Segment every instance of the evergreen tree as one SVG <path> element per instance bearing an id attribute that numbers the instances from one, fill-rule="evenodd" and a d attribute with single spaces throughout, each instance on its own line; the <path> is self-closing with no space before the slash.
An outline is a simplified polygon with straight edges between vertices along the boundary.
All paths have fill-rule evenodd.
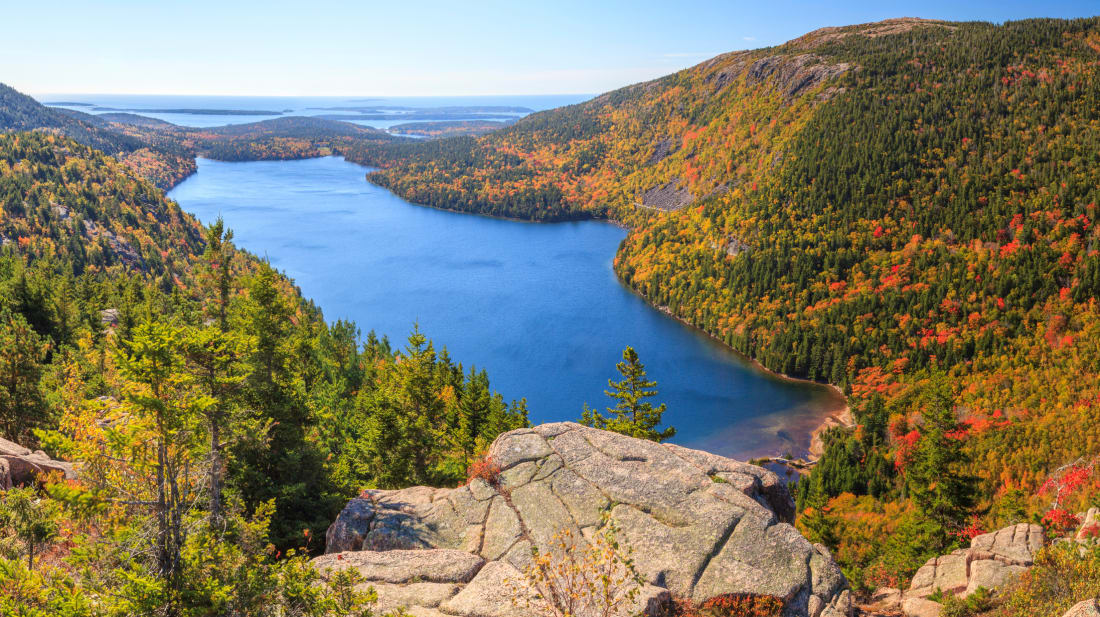
<path id="1" fill-rule="evenodd" d="M 631 436 L 660 442 L 668 439 L 675 435 L 675 428 L 670 426 L 660 431 L 656 427 L 660 424 L 667 405 L 663 404 L 656 408 L 647 400 L 657 395 L 656 382 L 648 380 L 644 365 L 640 361 L 635 350 L 628 346 L 623 350 L 623 361 L 615 366 L 624 379 L 618 382 L 608 380 L 610 389 L 604 393 L 618 402 L 614 408 L 607 408 L 608 416 L 603 416 L 600 412 L 585 405 L 582 414 L 582 424 Z"/>
<path id="2" fill-rule="evenodd" d="M 801 512 L 799 519 L 799 527 L 811 542 L 823 544 L 832 550 L 836 550 L 838 541 L 836 523 L 829 515 L 828 497 L 822 489 L 821 483 L 805 483 L 801 479 L 798 484 Z"/>
<path id="3" fill-rule="evenodd" d="M 290 548 L 297 545 L 305 528 L 319 534 L 328 526 L 342 498 L 333 491 L 330 479 L 325 472 L 321 452 L 306 433 L 313 417 L 303 395 L 306 385 L 300 374 L 306 370 L 307 356 L 293 353 L 296 342 L 293 308 L 278 285 L 278 276 L 268 264 L 261 264 L 248 286 L 248 297 L 241 303 L 239 328 L 251 336 L 250 354 L 245 360 L 247 374 L 241 394 L 243 403 L 253 411 L 252 421 L 267 428 L 264 440 L 257 439 L 247 444 L 231 462 L 231 485 L 239 491 L 250 510 L 274 498 L 277 509 L 271 523 L 271 536 L 277 547 Z"/>
<path id="4" fill-rule="evenodd" d="M 966 473 L 969 458 L 964 450 L 960 435 L 964 434 L 964 428 L 956 418 L 951 390 L 944 375 L 936 375 L 924 390 L 921 397 L 923 403 L 922 422 L 918 429 L 920 436 L 907 474 L 911 498 L 923 515 L 947 529 L 953 528 L 962 523 L 973 508 L 976 492 L 976 479 Z"/>
<path id="5" fill-rule="evenodd" d="M 196 402 L 197 411 L 204 421 L 209 443 L 208 449 L 209 463 L 208 473 L 209 505 L 209 521 L 214 529 L 222 522 L 223 506 L 223 479 L 225 467 L 225 449 L 235 434 L 247 434 L 258 429 L 239 410 L 240 391 L 246 374 L 242 359 L 247 352 L 247 340 L 235 333 L 223 331 L 215 327 L 184 331 L 181 343 L 187 366 L 201 387 L 203 395 Z"/>
<path id="6" fill-rule="evenodd" d="M 216 319 L 219 327 L 223 332 L 228 331 L 228 311 L 232 281 L 231 263 L 232 257 L 232 245 L 233 231 L 225 228 L 223 219 L 219 216 L 206 230 L 206 245 L 204 256 L 207 268 L 208 286 L 212 289 L 209 298 L 212 305 L 211 311 Z"/>
<path id="7" fill-rule="evenodd" d="M 0 430 L 6 438 L 18 442 L 27 443 L 31 429 L 47 426 L 48 413 L 39 384 L 47 348 L 46 340 L 39 336 L 19 313 L 0 313 L 0 369 Z"/>
<path id="8" fill-rule="evenodd" d="M 199 437 L 195 429 L 194 402 L 182 370 L 182 359 L 178 353 L 178 332 L 162 322 L 151 321 L 137 327 L 131 340 L 123 341 L 118 360 L 120 371 L 128 380 L 126 395 L 134 415 L 124 431 L 132 448 L 138 449 L 147 444 L 153 452 L 150 494 L 154 496 L 153 501 L 143 503 L 152 508 L 154 523 L 154 542 L 153 551 L 157 577 L 166 585 L 164 614 L 169 617 L 179 614 L 179 595 L 182 571 L 182 552 L 187 536 L 186 517 L 196 499 L 191 473 Z"/>

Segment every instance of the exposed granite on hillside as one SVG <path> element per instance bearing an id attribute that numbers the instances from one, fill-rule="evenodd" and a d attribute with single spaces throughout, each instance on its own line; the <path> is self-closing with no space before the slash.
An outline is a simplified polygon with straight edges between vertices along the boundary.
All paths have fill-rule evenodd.
<path id="1" fill-rule="evenodd" d="M 851 67 L 848 63 L 827 64 L 821 57 L 811 54 L 805 54 L 794 56 L 770 56 L 756 61 L 747 70 L 746 79 L 750 85 L 768 81 L 789 100 L 805 92 L 814 88 L 826 81 L 847 72 Z"/>
<path id="2" fill-rule="evenodd" d="M 457 489 L 412 488 L 395 491 L 368 491 L 350 502 L 327 532 L 327 555 L 316 560 L 319 566 L 355 567 L 377 588 L 383 607 L 409 606 L 413 615 L 491 617 L 519 615 L 505 581 L 522 581 L 521 571 L 530 563 L 532 545 L 545 550 L 555 533 L 571 529 L 577 537 L 591 537 L 607 514 L 620 529 L 619 538 L 633 548 L 636 565 L 646 582 L 635 608 L 655 616 L 665 610 L 670 592 L 699 602 L 726 593 L 766 594 L 784 599 L 787 616 L 837 617 L 848 613 L 847 584 L 825 547 L 812 545 L 789 524 L 795 511 L 790 496 L 775 474 L 758 467 L 699 451 L 632 438 L 571 423 L 557 423 L 505 433 L 493 443 L 489 454 L 502 469 L 496 486 L 479 479 Z"/>
<path id="3" fill-rule="evenodd" d="M 67 478 L 76 478 L 73 466 L 69 463 L 52 459 L 42 451 L 34 451 L 0 437 L 0 490 L 5 490 L 16 486 L 30 484 L 36 482 L 41 475 L 56 472 Z"/>
<path id="4" fill-rule="evenodd" d="M 910 17 L 902 17 L 857 25 L 820 28 L 788 42 L 788 46 L 803 49 L 808 49 L 850 36 L 865 36 L 869 38 L 875 38 L 904 33 L 919 27 L 935 27 L 953 30 L 957 27 L 944 21 Z"/>
<path id="5" fill-rule="evenodd" d="M 665 184 L 651 188 L 643 194 L 642 203 L 644 207 L 665 211 L 672 211 L 682 208 L 693 200 L 691 192 L 687 185 L 680 180 L 674 180 Z"/>

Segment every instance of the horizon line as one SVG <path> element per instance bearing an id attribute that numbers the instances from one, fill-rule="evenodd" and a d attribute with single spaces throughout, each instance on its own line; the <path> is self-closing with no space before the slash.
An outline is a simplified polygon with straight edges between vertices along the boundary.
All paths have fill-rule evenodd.
<path id="1" fill-rule="evenodd" d="M 386 98 L 479 97 L 532 96 L 596 96 L 600 92 L 561 92 L 515 93 L 434 94 L 389 94 L 385 95 L 345 94 L 244 94 L 222 93 L 167 93 L 145 92 L 32 92 L 28 91 L 27 94 L 35 98 L 51 96 L 184 96 L 276 98 L 343 98 L 382 99 Z"/>

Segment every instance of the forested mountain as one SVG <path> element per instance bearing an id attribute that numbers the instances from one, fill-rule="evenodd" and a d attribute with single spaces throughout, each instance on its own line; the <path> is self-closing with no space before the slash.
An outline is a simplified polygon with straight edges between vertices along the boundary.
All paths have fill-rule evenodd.
<path id="1" fill-rule="evenodd" d="M 483 372 L 468 371 L 415 329 L 399 350 L 348 322 L 326 323 L 320 310 L 266 263 L 234 247 L 220 220 L 206 229 L 159 190 L 110 157 L 63 136 L 33 130 L 0 136 L 0 435 L 80 463 L 81 482 L 51 484 L 42 491 L 0 491 L 0 613 L 23 615 L 144 615 L 187 605 L 188 614 L 225 614 L 227 602 L 244 612 L 290 607 L 317 615 L 348 615 L 365 596 L 321 586 L 296 546 L 322 550 L 324 531 L 346 501 L 365 487 L 454 484 L 464 478 L 469 464 L 500 433 L 527 424 L 525 402 L 505 403 Z M 33 533 L 25 550 L 12 540 Z"/>
<path id="2" fill-rule="evenodd" d="M 56 429 L 41 435 L 52 452 L 82 459 L 117 456 L 98 421 L 129 393 L 149 389 L 129 345 L 172 350 L 181 398 L 219 390 L 245 431 L 270 429 L 269 450 L 238 434 L 225 485 L 251 509 L 274 499 L 273 537 L 283 547 L 330 520 L 332 505 L 358 487 L 450 482 L 460 477 L 471 455 L 499 430 L 525 422 L 522 406 L 491 396 L 484 374 L 464 374 L 444 353 L 436 353 L 419 333 L 394 352 L 385 340 L 360 343 L 351 324 L 327 324 L 290 282 L 224 243 L 224 229 L 202 230 L 135 173 L 167 187 L 184 176 L 194 154 L 237 160 L 338 155 L 383 168 L 369 178 L 419 204 L 544 221 L 609 217 L 631 228 L 615 259 L 616 272 L 634 291 L 778 372 L 832 383 L 846 389 L 856 424 L 826 434 L 826 451 L 808 478 L 798 483 L 801 528 L 833 550 L 856 589 L 900 585 L 926 559 L 982 530 L 1045 517 L 1063 522 L 1099 491 L 1094 468 L 1100 454 L 1100 19 L 1028 20 L 997 25 L 904 19 L 820 30 L 777 47 L 726 54 L 664 78 L 528 117 L 486 135 L 419 142 L 400 140 L 352 124 L 295 118 L 208 130 L 60 113 L 6 91 L 0 129 L 37 131 L 0 137 L 0 341 L 19 341 L 23 364 L 10 364 L 13 396 L 0 397 L 6 430 Z M 181 342 L 232 334 L 218 360 L 225 384 L 202 373 L 203 356 Z M 3 401 L 29 399 L 41 414 L 27 416 Z M 1051 478 L 1074 478 L 1074 491 L 1056 489 L 1051 509 Z M 59 135 L 61 133 L 117 156 L 123 165 Z M 117 416 L 148 412 L 129 405 Z"/>
<path id="3" fill-rule="evenodd" d="M 340 154 L 346 151 L 381 150 L 391 143 L 408 141 L 376 129 L 347 122 L 308 117 L 284 117 L 253 123 L 204 128 L 185 127 L 129 113 L 112 113 L 96 115 L 65 109 L 47 107 L 7 86 L 0 83 L 0 132 L 38 130 L 68 136 L 80 143 L 113 156 L 140 176 L 162 189 L 170 188 L 196 171 L 195 156 L 231 161 L 305 158 Z"/>
<path id="4" fill-rule="evenodd" d="M 20 93 L 6 85 L 0 83 L 0 130 L 24 131 L 38 128 L 53 129 L 91 147 L 110 153 L 134 151 L 142 146 L 140 140 L 102 130 L 103 122 L 92 115 L 79 112 L 50 108 L 42 105 L 29 96 Z"/>
<path id="5" fill-rule="evenodd" d="M 824 460 L 801 490 L 835 496 L 847 491 L 896 501 L 919 489 L 911 457 L 930 441 L 923 393 L 942 390 L 958 425 L 944 430 L 965 444 L 957 470 L 977 475 L 975 513 L 988 525 L 1042 512 L 1050 500 L 1036 493 L 1052 469 L 1100 451 L 1100 236 L 1095 224 L 1100 196 L 1100 18 L 1075 20 L 1029 20 L 999 25 L 905 19 L 817 31 L 778 47 L 727 54 L 664 78 L 615 91 L 578 105 L 536 114 L 492 134 L 387 149 L 390 159 L 361 157 L 385 168 L 370 178 L 413 201 L 460 210 L 541 220 L 610 217 L 632 228 L 614 263 L 620 278 L 646 298 L 781 373 L 839 384 L 848 391 L 858 427 L 832 434 Z M 877 558 L 875 551 L 863 551 L 861 567 Z"/>

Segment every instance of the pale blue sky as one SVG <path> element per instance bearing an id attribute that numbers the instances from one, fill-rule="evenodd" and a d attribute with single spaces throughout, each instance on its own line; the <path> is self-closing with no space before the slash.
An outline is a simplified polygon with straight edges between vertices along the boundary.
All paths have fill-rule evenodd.
<path id="1" fill-rule="evenodd" d="M 521 0 L 451 2 L 402 0 L 337 2 L 333 1 L 135 0 L 0 0 L 0 81 L 29 93 L 116 93 L 260 95 L 413 95 L 595 93 L 673 72 L 722 52 L 778 44 L 821 26 L 850 24 L 901 16 L 998 22 L 1034 16 L 1079 17 L 1100 13 L 1100 0 L 1029 2 L 1010 0 L 851 1 L 815 2 L 776 0 L 766 2 L 679 0 L 622 2 Z"/>

